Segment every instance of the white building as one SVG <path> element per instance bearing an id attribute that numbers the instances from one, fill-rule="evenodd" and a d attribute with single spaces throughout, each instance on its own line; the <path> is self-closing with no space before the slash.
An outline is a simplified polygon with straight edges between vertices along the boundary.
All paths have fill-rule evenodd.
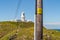
<path id="1" fill-rule="evenodd" d="M 22 22 L 20 21 L 24 22 L 28 22 L 32 20 L 28 20 L 24 19 L 27 18 L 25 16 L 25 12 L 22 12 L 20 17 L 21 19 L 9 20 L 11 21 L 18 22 Z"/>
<path id="2" fill-rule="evenodd" d="M 26 21 L 25 18 L 25 13 L 23 11 L 21 14 L 21 21 L 25 22 Z"/>

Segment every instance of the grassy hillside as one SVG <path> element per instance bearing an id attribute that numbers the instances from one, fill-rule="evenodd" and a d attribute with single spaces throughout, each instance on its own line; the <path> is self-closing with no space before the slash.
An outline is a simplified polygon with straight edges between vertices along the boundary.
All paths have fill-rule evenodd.
<path id="1" fill-rule="evenodd" d="M 19 22 L 17 23 L 17 22 L 0 22 L 0 40 L 9 40 L 12 36 L 16 38 L 13 38 L 14 40 L 33 40 L 34 37 L 34 23 L 33 22 Z M 17 26 L 18 26 L 18 29 L 17 29 Z M 18 30 L 18 31 L 17 31 Z M 17 32 L 17 33 L 16 33 Z M 15 36 L 16 36 L 16 37 Z"/>
<path id="2" fill-rule="evenodd" d="M 60 31 L 54 30 L 49 30 L 45 28 L 43 30 L 43 36 L 44 40 L 50 40 L 48 39 L 53 40 L 60 40 Z"/>
<path id="3" fill-rule="evenodd" d="M 11 39 L 16 40 L 34 40 L 34 23 L 32 22 L 17 22 L 19 23 L 15 22 L 0 22 L 0 40 L 7 40 Z M 45 28 L 43 28 L 43 40 L 60 40 L 60 32 L 55 30 L 49 30 Z M 18 28 L 17 29 L 17 27 L 18 27 Z"/>

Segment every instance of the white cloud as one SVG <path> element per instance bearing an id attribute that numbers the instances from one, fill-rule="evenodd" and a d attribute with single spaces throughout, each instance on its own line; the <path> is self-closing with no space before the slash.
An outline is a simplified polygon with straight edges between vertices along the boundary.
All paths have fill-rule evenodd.
<path id="1" fill-rule="evenodd" d="M 45 25 L 60 25 L 60 22 L 55 22 L 53 23 L 42 23 Z"/>

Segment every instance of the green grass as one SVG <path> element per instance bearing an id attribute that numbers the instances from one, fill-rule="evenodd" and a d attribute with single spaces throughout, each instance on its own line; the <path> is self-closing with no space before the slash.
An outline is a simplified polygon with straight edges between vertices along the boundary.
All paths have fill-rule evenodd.
<path id="1" fill-rule="evenodd" d="M 19 34 L 17 34 L 17 37 L 13 39 L 16 40 L 34 40 L 34 23 L 32 22 L 18 22 L 18 25 L 17 24 L 17 22 L 10 22 L 6 21 L 8 22 L 0 22 L 0 40 L 9 40 L 10 37 L 16 34 L 16 32 Z M 48 37 L 46 36 L 50 36 L 50 39 L 53 40 L 60 40 L 59 36 L 60 38 L 60 32 L 55 30 L 49 30 L 44 27 L 43 28 L 43 40 L 48 40 Z M 17 25 L 18 27 L 18 29 L 17 29 Z M 17 30 L 19 31 L 18 32 L 17 32 Z"/>
<path id="2" fill-rule="evenodd" d="M 1 22 L 0 24 L 2 24 L 0 28 L 0 29 L 4 29 L 2 30 L 0 30 L 0 34 L 2 32 L 6 32 L 2 34 L 5 34 L 3 35 L 1 34 L 3 37 L 0 38 L 0 40 L 9 40 L 9 37 L 13 36 L 14 35 L 15 35 L 17 30 L 17 26 L 18 26 L 18 30 L 19 30 L 17 33 L 18 33 L 17 36 L 18 37 L 13 39 L 16 40 L 25 40 L 23 39 L 28 40 L 33 40 L 34 36 L 34 23 L 32 22 L 18 22 L 18 25 L 17 24 L 17 22 Z"/>
<path id="3" fill-rule="evenodd" d="M 51 37 L 49 38 L 52 40 L 60 40 L 60 31 L 54 30 L 49 30 L 45 28 L 43 30 L 43 36 L 44 40 L 47 40 L 48 36 L 47 38 L 47 35 Z"/>

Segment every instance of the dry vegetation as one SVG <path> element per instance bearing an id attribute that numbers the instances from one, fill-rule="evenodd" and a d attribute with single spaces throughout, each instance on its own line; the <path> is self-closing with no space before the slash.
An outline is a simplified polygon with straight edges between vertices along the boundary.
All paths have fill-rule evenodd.
<path id="1" fill-rule="evenodd" d="M 19 23 L 15 22 L 0 22 L 0 40 L 12 40 L 10 39 L 15 40 L 34 40 L 34 23 L 32 22 L 17 22 Z M 43 40 L 60 40 L 60 32 L 55 30 L 49 30 L 45 28 L 43 28 Z M 18 30 L 17 28 L 18 25 Z"/>

